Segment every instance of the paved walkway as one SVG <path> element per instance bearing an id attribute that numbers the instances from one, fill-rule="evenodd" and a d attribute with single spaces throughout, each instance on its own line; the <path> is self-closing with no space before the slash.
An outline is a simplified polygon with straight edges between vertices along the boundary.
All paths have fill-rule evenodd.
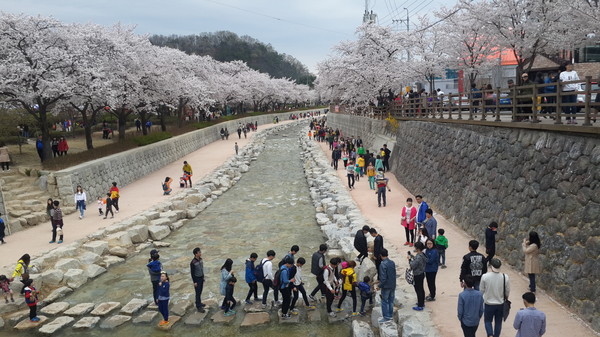
<path id="1" fill-rule="evenodd" d="M 459 337 L 463 335 L 459 322 L 456 315 L 458 295 L 462 290 L 459 284 L 460 265 L 464 254 L 468 253 L 468 241 L 473 239 L 464 231 L 435 211 L 434 205 L 434 216 L 438 222 L 438 227 L 446 230 L 445 236 L 449 239 L 449 248 L 446 252 L 446 269 L 439 269 L 436 282 L 437 294 L 435 302 L 427 302 L 427 310 L 431 310 L 434 323 L 441 335 L 445 337 Z M 377 197 L 374 191 L 370 190 L 367 177 L 361 178 L 350 193 L 363 214 L 375 227 L 384 238 L 384 246 L 389 246 L 391 242 L 397 247 L 403 247 L 399 253 L 404 257 L 409 249 L 401 245 L 406 241 L 404 229 L 400 224 L 400 213 L 408 196 L 414 199 L 414 195 L 401 185 L 393 174 L 387 173 L 386 177 L 390 179 L 389 184 L 391 191 L 387 193 L 387 207 L 377 208 Z M 587 336 L 598 335 L 574 315 L 552 299 L 543 290 L 538 288 L 536 307 L 547 314 L 547 332 L 544 337 Z M 524 307 L 521 295 L 528 290 L 528 279 L 523 274 L 504 263 L 502 270 L 509 276 L 511 284 L 511 290 L 509 298 L 513 304 L 510 316 L 504 324 L 501 336 L 515 336 L 516 331 L 512 326 L 515 314 L 519 309 Z M 342 160 L 337 172 L 344 185 L 348 186 Z M 476 336 L 486 337 L 482 318 Z M 408 266 L 407 259 L 400 261 L 395 261 L 400 270 L 404 270 Z M 321 147 L 328 157 L 332 158 L 327 143 L 322 142 Z M 414 302 L 404 304 L 411 307 L 416 301 L 416 296 L 413 291 Z M 502 236 L 502 227 L 497 234 Z M 503 256 L 498 256 L 502 261 L 506 261 Z M 482 224 L 482 232 L 486 225 Z M 427 202 L 427 195 L 423 197 Z M 425 282 L 426 295 L 428 293 Z M 537 277 L 543 278 L 543 274 Z M 485 250 L 480 248 L 480 252 Z"/>
<path id="2" fill-rule="evenodd" d="M 103 220 L 98 214 L 96 200 L 88 200 L 87 210 L 84 219 L 78 219 L 79 212 L 64 216 L 64 244 L 68 244 L 85 237 L 101 228 L 111 225 L 149 209 L 154 205 L 183 191 L 179 186 L 179 178 L 182 173 L 183 161 L 187 160 L 193 168 L 194 173 L 193 182 L 198 182 L 205 176 L 221 165 L 230 157 L 235 154 L 234 143 L 237 142 L 240 148 L 249 143 L 256 133 L 250 132 L 247 139 L 238 139 L 236 134 L 230 136 L 228 140 L 222 141 L 216 141 L 120 189 L 120 212 L 115 214 L 114 219 Z M 11 274 L 17 261 L 23 254 L 28 253 L 33 258 L 61 245 L 48 243 L 51 238 L 51 225 L 49 221 L 6 237 L 6 244 L 0 246 L 0 274 Z M 172 185 L 173 191 L 170 196 L 163 196 L 161 185 L 167 175 L 174 179 Z M 273 124 L 259 125 L 258 132 L 273 127 L 274 123 Z M 285 121 L 278 124 L 289 123 Z M 11 196 L 5 195 L 7 199 Z"/>

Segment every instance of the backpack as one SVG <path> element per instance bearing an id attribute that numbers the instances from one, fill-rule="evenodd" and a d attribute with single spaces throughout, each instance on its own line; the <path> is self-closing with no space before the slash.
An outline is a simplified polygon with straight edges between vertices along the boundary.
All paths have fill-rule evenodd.
<path id="1" fill-rule="evenodd" d="M 263 267 L 264 264 L 268 259 L 264 260 L 262 260 L 260 264 L 256 266 L 254 270 L 254 274 L 258 282 L 263 282 L 265 278 Z"/>
<path id="2" fill-rule="evenodd" d="M 280 286 L 282 282 L 281 281 L 281 270 L 283 269 L 278 269 L 274 276 L 273 283 L 273 287 L 274 289 L 278 289 Z"/>

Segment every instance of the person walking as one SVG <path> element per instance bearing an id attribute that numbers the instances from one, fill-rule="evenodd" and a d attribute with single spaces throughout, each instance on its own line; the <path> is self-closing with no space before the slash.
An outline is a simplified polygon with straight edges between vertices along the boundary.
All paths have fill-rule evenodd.
<path id="1" fill-rule="evenodd" d="M 111 193 L 107 193 L 106 200 L 105 198 L 106 204 L 105 215 L 103 219 L 107 219 L 109 213 L 109 211 L 111 215 L 111 219 L 114 218 L 114 214 L 112 208 L 114 204 L 114 199 L 111 198 Z"/>
<path id="2" fill-rule="evenodd" d="M 485 231 L 485 235 L 486 255 L 487 253 L 486 260 L 488 264 L 495 255 L 496 247 L 496 237 L 498 225 L 497 223 L 493 221 L 488 226 Z"/>
<path id="3" fill-rule="evenodd" d="M 154 303 L 158 305 L 158 291 L 161 275 L 162 269 L 162 265 L 159 260 L 160 256 L 159 255 L 159 251 L 153 248 L 150 252 L 150 257 L 147 266 L 153 290 L 153 295 Z"/>
<path id="4" fill-rule="evenodd" d="M 343 311 L 342 304 L 349 292 L 352 299 L 352 316 L 357 316 L 360 314 L 356 311 L 357 303 L 357 298 L 356 294 L 355 287 L 357 283 L 357 276 L 355 271 L 356 263 L 355 261 L 349 261 L 347 264 L 347 268 L 345 268 L 341 271 L 342 277 L 342 294 L 339 300 L 336 311 L 338 312 Z"/>
<path id="5" fill-rule="evenodd" d="M 76 209 L 80 211 L 79 219 L 81 219 L 84 217 L 84 213 L 86 209 L 86 205 L 87 199 L 86 193 L 80 185 L 76 186 L 76 191 L 74 197 L 74 201 L 76 205 Z"/>
<path id="6" fill-rule="evenodd" d="M 4 239 L 5 237 L 5 232 L 6 226 L 4 221 L 1 216 L 3 215 L 0 212 L 0 242 L 1 244 L 5 244 L 6 243 Z"/>
<path id="7" fill-rule="evenodd" d="M 306 262 L 306 261 L 303 257 L 299 257 L 296 263 L 294 279 L 293 286 L 292 300 L 289 311 L 294 315 L 298 315 L 298 310 L 294 308 L 301 293 L 305 305 L 308 310 L 315 310 L 317 306 L 311 305 L 308 301 L 308 297 L 305 290 L 304 286 L 302 269 Z"/>
<path id="8" fill-rule="evenodd" d="M 263 309 L 267 309 L 267 299 L 270 288 L 272 288 L 273 284 L 274 274 L 273 276 L 272 265 L 273 267 L 272 261 L 276 254 L 272 249 L 267 252 L 267 257 L 263 258 L 259 266 L 262 268 L 262 272 L 264 278 L 262 282 L 264 291 L 262 301 Z M 275 301 L 278 301 L 278 292 L 274 292 L 274 297 Z"/>
<path id="9" fill-rule="evenodd" d="M 417 305 L 411 309 L 418 311 L 423 311 L 425 304 L 425 293 L 424 288 L 425 270 L 427 262 L 427 258 L 423 252 L 425 248 L 424 244 L 420 242 L 416 242 L 414 246 L 416 254 L 413 256 L 409 251 L 408 258 L 410 267 L 413 273 L 414 281 L 414 288 L 416 293 L 417 299 Z"/>
<path id="10" fill-rule="evenodd" d="M 59 141 L 58 142 L 58 148 L 59 156 L 67 155 L 69 148 L 69 146 L 65 137 L 61 137 Z"/>
<path id="11" fill-rule="evenodd" d="M 379 279 L 379 272 L 380 268 L 379 268 L 382 261 L 382 259 L 381 255 L 384 249 L 384 242 L 383 237 L 379 234 L 375 228 L 370 228 L 369 232 L 374 239 L 373 257 L 375 260 L 376 269 L 378 276 L 378 281 Z"/>
<path id="12" fill-rule="evenodd" d="M 338 163 L 342 156 L 342 154 L 341 150 L 337 147 L 332 151 L 332 159 L 333 167 L 336 171 L 338 168 Z"/>
<path id="13" fill-rule="evenodd" d="M 540 239 L 538 233 L 534 231 L 530 231 L 528 239 L 523 239 L 522 247 L 525 257 L 524 271 L 528 276 L 530 281 L 529 286 L 529 291 L 536 293 L 536 274 L 541 273 L 541 266 L 539 258 L 539 251 L 541 247 Z"/>
<path id="14" fill-rule="evenodd" d="M 366 173 L 368 178 L 370 190 L 376 190 L 376 185 L 375 181 L 376 173 L 375 168 L 372 162 L 369 162 L 367 167 L 366 169 Z"/>
<path id="15" fill-rule="evenodd" d="M 234 147 L 234 149 L 237 156 L 239 152 L 239 147 L 236 141 Z"/>
<path id="16" fill-rule="evenodd" d="M 311 274 L 316 276 L 317 285 L 310 294 L 309 297 L 311 301 L 316 301 L 316 298 L 314 297 L 318 291 L 321 291 L 321 297 L 325 297 L 325 293 L 323 289 L 323 270 L 326 265 L 325 258 L 325 254 L 328 248 L 326 244 L 321 244 L 318 251 L 313 253 L 311 260 Z"/>
<path id="17" fill-rule="evenodd" d="M 233 260 L 229 258 L 227 258 L 220 270 L 221 270 L 220 291 L 221 295 L 226 296 L 226 288 L 229 281 L 233 276 L 234 278 L 234 273 L 232 270 Z M 225 310 L 227 304 L 227 300 L 225 296 L 224 298 L 223 303 L 222 302 L 221 309 Z"/>
<path id="18" fill-rule="evenodd" d="M 59 201 L 54 199 L 53 203 L 52 220 L 52 240 L 48 243 L 55 243 L 57 234 L 59 235 L 59 239 L 57 243 L 59 244 L 63 243 L 63 216 Z"/>
<path id="19" fill-rule="evenodd" d="M 484 324 L 487 336 L 499 337 L 501 333 L 504 310 L 504 303 L 505 299 L 508 299 L 510 292 L 509 276 L 500 272 L 501 262 L 498 258 L 493 258 L 490 262 L 490 271 L 484 274 L 481 278 L 480 288 L 484 299 Z M 494 325 L 492 328 L 492 321 L 494 321 Z"/>
<path id="20" fill-rule="evenodd" d="M 354 189 L 355 180 L 355 176 L 354 172 L 355 172 L 354 162 L 351 160 L 347 163 L 346 169 L 348 184 L 348 186 L 350 190 Z"/>
<path id="21" fill-rule="evenodd" d="M 192 185 L 192 179 L 191 179 L 193 172 L 191 165 L 186 161 L 184 161 L 182 170 L 183 170 L 184 177 L 186 177 L 185 184 L 187 188 L 187 183 L 189 180 L 189 186 L 191 189 Z"/>
<path id="22" fill-rule="evenodd" d="M 360 262 L 362 264 L 363 259 L 368 256 L 368 249 L 367 238 L 366 236 L 369 232 L 370 228 L 368 225 L 364 225 L 361 230 L 358 230 L 355 236 L 354 241 L 354 246 L 357 251 L 359 251 L 359 255 L 357 256 L 356 261 Z"/>
<path id="23" fill-rule="evenodd" d="M 10 159 L 9 152 L 8 148 L 4 142 L 0 142 L 0 164 L 3 172 L 4 171 L 10 171 L 10 166 L 9 168 L 10 163 Z"/>
<path id="24" fill-rule="evenodd" d="M 475 337 L 479 324 L 479 323 L 484 311 L 484 300 L 481 292 L 473 288 L 474 284 L 473 276 L 467 275 L 464 280 L 465 289 L 459 294 L 458 303 L 458 318 L 461 323 L 461 327 L 463 331 L 464 337 Z"/>
<path id="25" fill-rule="evenodd" d="M 255 268 L 254 263 L 258 257 L 257 253 L 251 253 L 250 257 L 246 260 L 245 265 L 245 280 L 249 287 L 249 290 L 245 302 L 246 304 L 250 305 L 253 303 L 249 300 L 254 294 L 254 300 L 257 301 L 259 300 L 257 292 L 258 292 L 257 287 L 257 279 L 254 273 Z"/>
<path id="26" fill-rule="evenodd" d="M 522 295 L 522 297 L 525 308 L 518 311 L 516 314 L 513 326 L 517 331 L 516 337 L 540 337 L 544 335 L 546 331 L 546 315 L 541 311 L 536 309 L 534 305 L 536 301 L 536 295 L 532 292 L 527 292 Z"/>
<path id="27" fill-rule="evenodd" d="M 438 271 L 439 265 L 439 257 L 438 252 L 435 246 L 434 240 L 430 238 L 426 240 L 426 245 L 425 256 L 427 257 L 427 261 L 425 269 L 425 275 L 429 292 L 429 295 L 424 299 L 427 301 L 435 301 L 436 293 L 436 276 Z"/>
<path id="28" fill-rule="evenodd" d="M 225 304 L 224 311 L 224 316 L 228 317 L 236 314 L 236 311 L 232 309 L 234 309 L 237 303 L 234 297 L 234 290 L 235 284 L 237 280 L 233 275 L 228 281 L 225 289 L 225 293 L 224 304 Z"/>
<path id="29" fill-rule="evenodd" d="M 487 272 L 487 265 L 485 259 L 483 255 L 477 252 L 480 243 L 476 240 L 471 240 L 468 247 L 469 253 L 463 256 L 463 260 L 461 266 L 461 272 L 459 276 L 459 280 L 461 283 L 461 287 L 465 288 L 464 287 L 463 283 L 465 275 L 470 275 L 474 277 L 474 288 L 479 291 L 479 286 L 482 275 Z"/>
<path id="30" fill-rule="evenodd" d="M 389 161 L 391 156 L 391 150 L 388 149 L 387 144 L 383 144 L 383 162 L 384 170 L 386 171 L 390 171 Z"/>
<path id="31" fill-rule="evenodd" d="M 112 182 L 112 186 L 109 191 L 110 193 L 110 197 L 112 200 L 112 205 L 114 206 L 116 213 L 119 213 L 119 206 L 120 192 L 116 182 Z"/>
<path id="32" fill-rule="evenodd" d="M 387 256 L 389 255 L 387 249 L 382 249 L 380 254 L 382 261 L 379 267 L 379 289 L 381 289 L 382 318 L 379 322 L 381 323 L 389 321 L 393 319 L 393 307 L 395 298 L 396 280 L 396 267 L 394 262 Z"/>
<path id="33" fill-rule="evenodd" d="M 322 274 L 323 281 L 321 286 L 325 294 L 326 300 L 326 310 L 330 317 L 336 317 L 336 313 L 332 309 L 332 304 L 334 300 L 337 285 L 338 281 L 335 275 L 335 271 L 337 270 L 338 262 L 337 258 L 332 258 L 329 264 L 323 269 Z"/>
<path id="34" fill-rule="evenodd" d="M 201 313 L 205 311 L 204 307 L 207 306 L 201 301 L 201 297 L 205 278 L 204 277 L 203 264 L 202 253 L 200 247 L 195 247 L 192 252 L 194 257 L 190 263 L 190 272 L 194 287 L 195 293 L 195 304 L 197 311 Z"/>
<path id="35" fill-rule="evenodd" d="M 59 147 L 58 146 L 59 142 L 57 138 L 55 136 L 51 141 L 51 147 L 53 154 L 54 159 L 60 155 Z"/>
<path id="36" fill-rule="evenodd" d="M 383 207 L 386 207 L 387 200 L 386 199 L 386 190 L 390 192 L 391 192 L 391 190 L 388 186 L 389 179 L 385 177 L 384 173 L 382 168 L 380 168 L 376 178 L 375 179 L 377 190 L 376 194 L 377 194 L 378 207 L 382 207 L 382 200 L 383 202 Z"/>
<path id="37" fill-rule="evenodd" d="M 284 257 L 282 266 L 280 268 L 281 271 L 279 276 L 280 278 L 279 284 L 280 283 L 279 289 L 281 293 L 282 297 L 281 318 L 286 319 L 290 318 L 292 316 L 288 313 L 292 300 L 291 295 L 293 284 L 295 280 L 290 277 L 291 272 L 290 269 L 293 265 L 293 259 L 288 256 Z"/>

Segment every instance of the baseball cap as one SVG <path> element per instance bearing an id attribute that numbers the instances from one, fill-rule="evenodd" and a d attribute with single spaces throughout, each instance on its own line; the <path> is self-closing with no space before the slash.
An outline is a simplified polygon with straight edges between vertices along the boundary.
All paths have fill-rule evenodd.
<path id="1" fill-rule="evenodd" d="M 156 255 L 160 252 L 156 249 L 152 249 L 150 252 L 150 256 Z"/>

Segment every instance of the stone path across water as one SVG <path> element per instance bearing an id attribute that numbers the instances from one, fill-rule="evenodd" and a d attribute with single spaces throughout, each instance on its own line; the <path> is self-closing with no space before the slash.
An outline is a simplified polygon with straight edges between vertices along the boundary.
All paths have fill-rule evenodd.
<path id="1" fill-rule="evenodd" d="M 438 228 L 445 228 L 450 248 L 446 251 L 447 269 L 439 269 L 436 282 L 438 296 L 435 302 L 427 302 L 426 310 L 430 313 L 439 334 L 445 337 L 459 337 L 463 336 L 459 321 L 456 316 L 458 294 L 462 291 L 458 279 L 463 255 L 467 253 L 468 241 L 474 239 L 453 223 L 445 218 L 434 209 L 434 215 L 438 222 Z M 401 256 L 405 256 L 409 248 L 401 246 L 405 240 L 404 228 L 400 225 L 399 216 L 407 198 L 416 195 L 405 189 L 392 173 L 386 173 L 392 192 L 387 192 L 387 207 L 377 208 L 377 200 L 374 191 L 370 190 L 367 177 L 361 178 L 350 193 L 365 218 L 369 220 L 384 238 L 384 245 L 389 249 L 393 244 Z M 578 318 L 548 296 L 542 289 L 538 289 L 536 307 L 545 313 L 547 317 L 547 331 L 544 337 L 585 336 L 591 336 L 598 335 Z M 509 276 L 511 283 L 511 291 L 509 297 L 513 304 L 510 315 L 503 325 L 502 336 L 513 336 L 516 332 L 512 326 L 516 312 L 523 307 L 521 295 L 528 291 L 528 279 L 518 271 L 510 267 L 505 262 L 501 270 Z M 408 295 L 408 303 L 403 303 L 404 307 L 411 308 L 416 301 L 416 296 L 413 290 Z M 337 172 L 342 184 L 347 185 L 346 174 L 340 161 L 340 167 Z M 328 158 L 332 158 L 326 142 L 318 143 Z M 404 270 L 408 265 L 407 260 L 395 261 L 399 270 Z M 486 335 L 482 318 L 477 333 L 478 337 Z M 424 316 L 420 313 L 403 310 L 399 315 Z M 505 260 L 504 256 L 499 256 L 500 260 Z M 426 194 L 423 199 L 427 201 Z M 378 147 L 382 144 L 374 144 Z"/>

